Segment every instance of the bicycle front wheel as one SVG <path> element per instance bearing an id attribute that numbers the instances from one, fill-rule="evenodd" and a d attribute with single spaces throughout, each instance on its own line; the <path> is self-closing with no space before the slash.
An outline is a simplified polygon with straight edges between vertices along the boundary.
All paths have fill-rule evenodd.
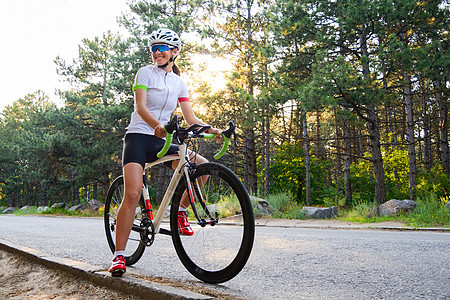
<path id="1" fill-rule="evenodd" d="M 105 203 L 104 220 L 105 230 L 108 243 L 111 250 L 114 254 L 115 248 L 116 224 L 117 214 L 120 206 L 123 200 L 124 192 L 124 185 L 123 176 L 119 176 L 114 180 L 109 189 Z M 126 265 L 131 265 L 136 263 L 140 259 L 144 252 L 145 248 L 145 244 L 141 241 L 141 237 L 139 233 L 132 230 L 129 236 L 126 247 Z M 134 226 L 139 226 L 142 219 L 142 215 L 140 206 L 136 207 Z M 142 194 L 140 201 L 141 203 L 143 200 Z"/>
<path id="2" fill-rule="evenodd" d="M 210 283 L 219 283 L 227 281 L 236 276 L 246 264 L 252 249 L 255 233 L 253 210 L 247 191 L 237 176 L 229 169 L 219 164 L 213 163 L 207 163 L 196 166 L 190 178 L 193 203 L 188 210 L 189 221 L 194 232 L 193 236 L 182 236 L 178 230 L 178 220 L 177 215 L 181 200 L 187 188 L 187 180 L 181 180 L 172 200 L 171 215 L 170 219 L 173 243 L 180 260 L 190 273 L 201 280 Z M 197 187 L 204 185 L 201 189 Z"/>

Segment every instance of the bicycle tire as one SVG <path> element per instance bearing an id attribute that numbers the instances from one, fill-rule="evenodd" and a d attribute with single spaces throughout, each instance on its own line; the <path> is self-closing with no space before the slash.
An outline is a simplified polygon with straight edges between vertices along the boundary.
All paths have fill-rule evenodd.
<path id="1" fill-rule="evenodd" d="M 181 198 L 187 186 L 186 179 L 181 180 L 172 199 L 170 222 L 171 226 L 173 244 L 182 263 L 189 272 L 197 278 L 208 283 L 222 283 L 235 277 L 243 268 L 248 260 L 253 246 L 255 230 L 253 210 L 247 191 L 237 176 L 229 169 L 222 165 L 210 162 L 196 166 L 190 176 L 191 183 L 205 175 L 209 176 L 201 192 L 206 202 L 208 209 L 198 203 L 199 193 L 193 193 L 196 201 L 195 205 L 199 216 L 207 221 L 206 211 L 212 210 L 214 217 L 218 216 L 218 223 L 213 226 L 207 225 L 203 227 L 192 219 L 193 211 L 190 215 L 189 221 L 194 232 L 193 236 L 182 236 L 178 230 L 178 219 L 177 215 Z"/>
<path id="2" fill-rule="evenodd" d="M 114 254 L 115 248 L 115 233 L 117 212 L 123 199 L 124 185 L 123 176 L 119 176 L 112 183 L 108 191 L 105 203 L 104 220 L 105 230 L 108 243 L 111 250 Z M 126 248 L 126 265 L 134 265 L 142 256 L 145 249 L 145 244 L 142 242 L 140 234 L 137 232 L 131 231 Z M 141 208 L 139 205 L 136 211 L 134 224 L 139 225 L 142 219 Z M 141 195 L 140 203 L 143 203 L 143 196 Z"/>

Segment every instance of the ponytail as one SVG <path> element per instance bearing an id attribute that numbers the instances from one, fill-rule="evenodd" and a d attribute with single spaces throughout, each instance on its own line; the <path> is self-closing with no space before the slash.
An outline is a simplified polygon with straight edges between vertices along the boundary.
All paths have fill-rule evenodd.
<path id="1" fill-rule="evenodd" d="M 181 73 L 179 67 L 174 63 L 172 68 L 173 72 L 179 76 L 182 76 L 180 75 Z"/>

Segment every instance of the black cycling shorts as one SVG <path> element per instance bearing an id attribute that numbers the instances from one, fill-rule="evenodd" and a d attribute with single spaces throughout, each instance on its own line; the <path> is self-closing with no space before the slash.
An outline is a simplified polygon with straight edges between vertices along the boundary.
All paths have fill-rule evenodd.
<path id="1" fill-rule="evenodd" d="M 153 135 L 142 134 L 138 133 L 127 133 L 124 138 L 124 142 L 122 158 L 122 165 L 124 166 L 128 163 L 132 162 L 139 163 L 144 169 L 146 163 L 154 162 L 157 158 L 157 154 L 164 146 L 165 140 L 157 137 Z M 168 150 L 167 155 L 174 154 L 178 153 L 179 147 L 173 143 Z"/>

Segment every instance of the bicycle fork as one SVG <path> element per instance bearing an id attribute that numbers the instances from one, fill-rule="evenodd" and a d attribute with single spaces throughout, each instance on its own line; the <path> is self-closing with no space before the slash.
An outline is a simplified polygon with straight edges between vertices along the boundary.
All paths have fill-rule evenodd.
<path id="1" fill-rule="evenodd" d="M 200 226 L 204 227 L 207 225 L 215 226 L 218 222 L 218 214 L 216 211 L 215 217 L 213 217 L 207 206 L 199 184 L 197 179 L 192 183 L 190 179 L 187 172 L 185 172 L 187 184 L 187 192 L 190 204 L 192 208 L 194 214 Z M 205 220 L 204 218 L 200 218 L 195 203 L 195 199 L 194 195 L 196 195 L 198 199 L 198 203 L 199 203 L 209 219 L 210 220 Z"/>

